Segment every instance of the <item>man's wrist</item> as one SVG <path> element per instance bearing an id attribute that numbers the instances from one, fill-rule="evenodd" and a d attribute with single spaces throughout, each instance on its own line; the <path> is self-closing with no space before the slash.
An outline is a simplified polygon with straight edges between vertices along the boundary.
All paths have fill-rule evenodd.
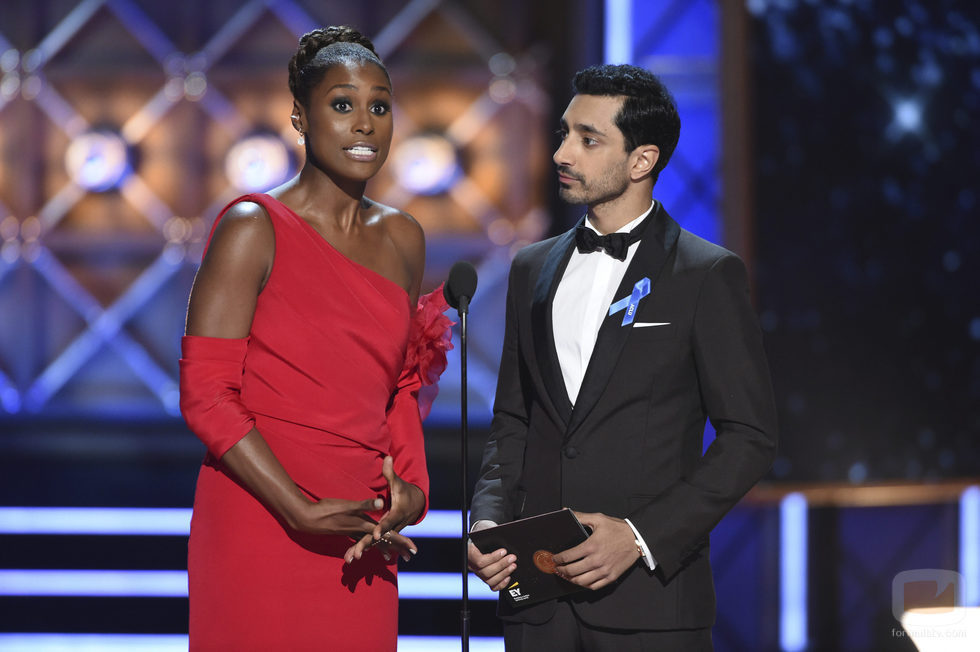
<path id="1" fill-rule="evenodd" d="M 631 530 L 634 536 L 634 544 L 636 545 L 639 556 L 647 567 L 651 571 L 656 567 L 657 563 L 655 559 L 651 553 L 642 536 L 630 520 L 627 518 L 624 520 Z"/>
<path id="2" fill-rule="evenodd" d="M 474 522 L 471 527 L 469 531 L 472 532 L 481 530 L 486 529 L 497 526 L 497 522 L 487 519 L 481 519 Z"/>

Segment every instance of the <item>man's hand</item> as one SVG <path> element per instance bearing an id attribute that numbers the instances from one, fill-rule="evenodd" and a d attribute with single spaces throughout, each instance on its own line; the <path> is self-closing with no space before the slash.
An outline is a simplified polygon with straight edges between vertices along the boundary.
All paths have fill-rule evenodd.
<path id="1" fill-rule="evenodd" d="M 508 555 L 507 550 L 502 548 L 484 555 L 473 543 L 468 542 L 468 563 L 469 569 L 489 586 L 494 591 L 499 591 L 509 585 L 512 573 L 516 570 L 516 556 L 512 554 Z"/>
<path id="2" fill-rule="evenodd" d="M 502 548 L 485 555 L 470 541 L 467 549 L 469 570 L 490 586 L 493 591 L 498 591 L 509 585 L 513 571 L 516 570 L 516 556 L 507 554 L 506 550 Z M 472 531 L 476 531 L 493 527 L 496 523 L 486 520 L 481 520 L 474 524 Z"/>
<path id="3" fill-rule="evenodd" d="M 585 513 L 573 512 L 582 524 L 592 529 L 592 533 L 586 541 L 574 547 L 555 555 L 556 574 L 573 583 L 594 590 L 599 589 L 615 581 L 639 559 L 634 533 L 625 520 L 610 517 L 600 513 Z"/>

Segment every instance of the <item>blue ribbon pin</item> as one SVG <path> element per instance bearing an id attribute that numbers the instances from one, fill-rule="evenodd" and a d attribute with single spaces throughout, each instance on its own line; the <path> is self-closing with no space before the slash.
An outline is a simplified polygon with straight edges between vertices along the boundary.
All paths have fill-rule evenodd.
<path id="1" fill-rule="evenodd" d="M 633 323 L 638 305 L 641 299 L 651 293 L 651 283 L 649 277 L 645 277 L 636 282 L 630 295 L 616 302 L 611 305 L 608 314 L 610 316 L 622 310 L 626 310 L 622 321 L 621 326 L 626 326 Z"/>

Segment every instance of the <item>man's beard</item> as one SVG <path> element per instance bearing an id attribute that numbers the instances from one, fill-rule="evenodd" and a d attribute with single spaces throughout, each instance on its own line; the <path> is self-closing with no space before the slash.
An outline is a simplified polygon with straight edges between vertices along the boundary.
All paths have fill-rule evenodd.
<path id="1" fill-rule="evenodd" d="M 625 171 L 613 170 L 607 171 L 598 181 L 591 183 L 580 176 L 569 174 L 566 168 L 558 167 L 559 172 L 574 179 L 579 183 L 566 187 L 559 186 L 559 197 L 564 201 L 571 204 L 581 204 L 589 206 L 595 206 L 617 198 L 625 192 L 629 185 L 629 178 Z"/>

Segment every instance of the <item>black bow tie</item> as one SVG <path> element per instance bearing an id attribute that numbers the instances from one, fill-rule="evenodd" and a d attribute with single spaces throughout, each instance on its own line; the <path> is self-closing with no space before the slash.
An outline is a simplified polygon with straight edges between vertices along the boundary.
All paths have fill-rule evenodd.
<path id="1" fill-rule="evenodd" d="M 577 250 L 581 253 L 589 253 L 603 249 L 607 254 L 620 261 L 625 261 L 629 246 L 638 241 L 641 237 L 642 223 L 628 233 L 615 233 L 600 235 L 584 224 L 577 225 L 575 234 Z"/>

